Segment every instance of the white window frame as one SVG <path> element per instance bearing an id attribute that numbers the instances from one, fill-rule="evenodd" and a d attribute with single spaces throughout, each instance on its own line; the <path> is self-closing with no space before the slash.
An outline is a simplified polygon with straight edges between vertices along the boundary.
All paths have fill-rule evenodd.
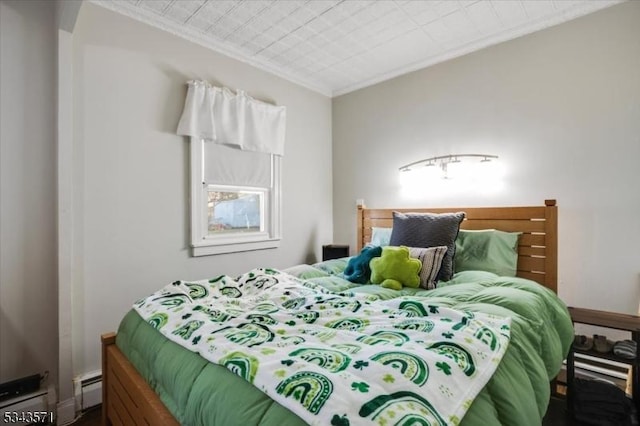
<path id="1" fill-rule="evenodd" d="M 272 185 L 269 189 L 229 185 L 217 185 L 207 184 L 204 179 L 205 169 L 204 143 L 212 143 L 199 138 L 191 137 L 190 147 L 191 155 L 191 239 L 192 253 L 193 257 L 276 248 L 280 246 L 281 234 L 281 157 L 272 154 Z M 264 205 L 263 214 L 264 231 L 259 232 L 215 235 L 209 235 L 208 228 L 208 192 L 212 189 L 222 191 L 235 191 L 246 190 L 262 192 Z"/>

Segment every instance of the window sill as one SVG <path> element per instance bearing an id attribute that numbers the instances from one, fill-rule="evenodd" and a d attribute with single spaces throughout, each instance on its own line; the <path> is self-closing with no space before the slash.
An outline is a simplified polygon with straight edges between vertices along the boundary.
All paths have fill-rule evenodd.
<path id="1" fill-rule="evenodd" d="M 280 244 L 280 238 L 275 239 L 247 242 L 241 242 L 222 244 L 217 244 L 213 245 L 209 244 L 205 245 L 192 245 L 192 256 L 196 257 L 203 256 L 250 251 L 267 249 L 278 248 Z"/>

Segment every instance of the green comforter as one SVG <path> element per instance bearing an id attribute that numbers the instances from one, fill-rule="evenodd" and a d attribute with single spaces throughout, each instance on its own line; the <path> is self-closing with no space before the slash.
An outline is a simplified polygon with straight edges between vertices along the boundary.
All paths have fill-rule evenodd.
<path id="1" fill-rule="evenodd" d="M 549 395 L 549 381 L 557 374 L 572 339 L 573 331 L 566 307 L 553 293 L 531 281 L 515 278 L 502 278 L 486 272 L 466 272 L 457 274 L 452 280 L 431 291 L 406 289 L 399 292 L 372 285 L 357 286 L 340 278 L 339 273 L 345 266 L 345 260 L 323 262 L 314 266 L 302 265 L 286 270 L 291 274 L 334 292 L 348 291 L 365 296 L 387 300 L 402 296 L 424 299 L 430 304 L 470 312 L 478 312 L 511 319 L 511 339 L 506 352 L 495 373 L 475 399 L 462 420 L 461 425 L 539 425 L 548 403 Z M 271 399 L 256 387 L 241 379 L 225 368 L 207 361 L 200 356 L 167 339 L 132 310 L 121 323 L 117 338 L 117 345 L 156 391 L 166 406 L 182 424 L 225 425 L 284 425 L 305 424 L 300 418 Z M 456 419 L 449 419 L 455 425 Z"/>

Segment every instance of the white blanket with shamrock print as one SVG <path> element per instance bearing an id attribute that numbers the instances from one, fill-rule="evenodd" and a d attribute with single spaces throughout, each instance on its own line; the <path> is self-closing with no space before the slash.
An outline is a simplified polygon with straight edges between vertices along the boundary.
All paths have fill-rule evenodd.
<path id="1" fill-rule="evenodd" d="M 356 296 L 350 293 L 334 293 L 285 273 L 270 269 L 256 269 L 236 278 L 222 276 L 208 281 L 176 282 L 134 304 L 136 311 L 166 337 L 214 363 L 222 365 L 251 383 L 310 424 L 345 426 L 351 424 L 403 425 L 408 424 L 457 425 L 477 395 L 495 371 L 508 345 L 510 333 L 510 319 L 455 310 L 429 303 L 429 299 L 405 296 L 383 301 L 374 296 Z"/>

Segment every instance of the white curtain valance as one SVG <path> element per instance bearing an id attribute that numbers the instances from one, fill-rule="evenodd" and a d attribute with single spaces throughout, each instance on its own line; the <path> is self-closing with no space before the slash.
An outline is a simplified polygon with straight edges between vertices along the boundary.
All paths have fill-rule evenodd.
<path id="1" fill-rule="evenodd" d="M 286 121 L 286 107 L 273 105 L 256 100 L 242 91 L 233 92 L 226 88 L 215 87 L 204 81 L 190 81 L 182 116 L 178 125 L 177 134 L 200 138 L 205 140 L 236 147 L 243 150 L 267 153 L 283 156 L 284 152 L 284 145 Z"/>

